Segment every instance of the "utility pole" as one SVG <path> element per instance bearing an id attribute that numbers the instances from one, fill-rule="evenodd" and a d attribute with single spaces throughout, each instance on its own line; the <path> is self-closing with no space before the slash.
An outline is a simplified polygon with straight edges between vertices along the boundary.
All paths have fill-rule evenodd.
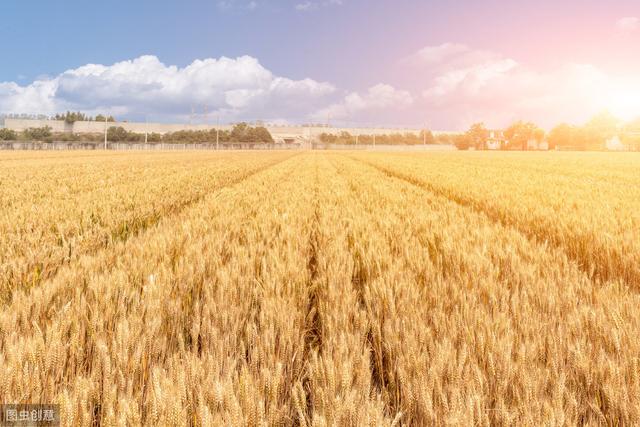
<path id="1" fill-rule="evenodd" d="M 205 125 L 208 126 L 209 124 L 208 118 L 209 120 L 208 113 L 208 106 L 206 103 L 204 106 L 204 117 Z"/>
<path id="2" fill-rule="evenodd" d="M 108 119 L 106 115 L 105 114 L 105 119 L 104 136 L 104 150 L 107 150 L 107 144 L 108 140 L 107 133 L 107 123 Z"/>
<path id="3" fill-rule="evenodd" d="M 145 144 L 149 143 L 148 142 L 148 117 L 149 116 L 145 115 Z"/>
<path id="4" fill-rule="evenodd" d="M 217 117 L 216 134 L 216 150 L 219 150 L 219 129 L 220 125 L 219 114 Z"/>
<path id="5" fill-rule="evenodd" d="M 425 127 L 423 131 L 423 145 L 426 145 L 427 140 L 427 136 L 426 132 L 427 132 L 426 124 L 425 123 Z"/>

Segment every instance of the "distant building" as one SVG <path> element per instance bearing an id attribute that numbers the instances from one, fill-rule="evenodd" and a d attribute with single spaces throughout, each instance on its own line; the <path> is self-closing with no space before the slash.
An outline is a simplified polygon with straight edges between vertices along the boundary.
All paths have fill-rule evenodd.
<path id="1" fill-rule="evenodd" d="M 607 150 L 614 151 L 625 151 L 628 149 L 622 142 L 621 138 L 617 135 L 615 135 L 615 136 L 607 140 L 605 144 Z"/>
<path id="2" fill-rule="evenodd" d="M 523 146 L 510 146 L 508 139 L 507 139 L 503 130 L 497 130 L 489 130 L 489 136 L 485 144 L 487 150 L 522 150 Z M 526 147 L 527 150 L 549 150 L 549 145 L 546 140 L 541 141 L 534 139 L 532 139 L 527 142 Z"/>
<path id="3" fill-rule="evenodd" d="M 605 148 L 610 151 L 640 151 L 640 132 L 628 131 L 621 131 L 621 132 L 609 139 L 605 143 Z"/>
<path id="4" fill-rule="evenodd" d="M 499 150 L 503 148 L 506 142 L 506 138 L 505 138 L 503 130 L 489 130 L 489 137 L 486 142 L 486 149 L 491 150 Z"/>
<path id="5" fill-rule="evenodd" d="M 510 144 L 503 130 L 493 129 L 495 130 L 489 130 L 489 136 L 486 141 L 485 145 L 485 149 L 490 150 L 525 150 L 549 150 L 549 143 L 545 140 L 530 139 L 525 146 Z"/>

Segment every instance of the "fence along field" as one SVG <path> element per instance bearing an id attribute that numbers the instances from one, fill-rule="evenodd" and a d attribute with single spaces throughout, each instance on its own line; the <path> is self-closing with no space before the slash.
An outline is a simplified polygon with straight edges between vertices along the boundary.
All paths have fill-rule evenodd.
<path id="1" fill-rule="evenodd" d="M 0 313 L 0 402 L 60 402 L 63 425 L 113 424 L 146 425 L 481 425 L 638 424 L 640 420 L 640 323 L 637 269 L 638 198 L 640 157 L 634 155 L 545 153 L 436 153 L 415 155 L 366 153 L 275 153 L 85 154 L 0 153 L 2 219 L 2 309 Z"/>

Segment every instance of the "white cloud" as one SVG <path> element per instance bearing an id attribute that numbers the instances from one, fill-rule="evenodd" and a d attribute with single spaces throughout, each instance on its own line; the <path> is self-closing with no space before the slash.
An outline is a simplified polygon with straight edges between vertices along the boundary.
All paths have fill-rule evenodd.
<path id="1" fill-rule="evenodd" d="M 247 10 L 252 11 L 258 8 L 267 8 L 271 6 L 275 7 L 276 2 L 265 0 L 218 0 L 217 3 L 219 9 L 226 10 Z M 319 9 L 324 7 L 335 6 L 340 6 L 343 4 L 343 0 L 297 0 L 299 1 L 290 2 L 284 7 L 291 7 L 291 4 L 295 10 L 302 12 L 306 12 Z"/>
<path id="2" fill-rule="evenodd" d="M 218 0 L 217 4 L 219 9 L 224 10 L 238 9 L 243 10 L 254 11 L 260 6 L 260 2 L 256 0 Z"/>
<path id="3" fill-rule="evenodd" d="M 595 66 L 588 64 L 566 63 L 549 70 L 536 70 L 511 58 L 490 51 L 476 50 L 464 45 L 447 43 L 439 46 L 426 47 L 404 61 L 414 66 L 415 73 L 421 76 L 422 96 L 421 104 L 417 106 L 430 121 L 443 128 L 462 129 L 475 121 L 485 121 L 489 126 L 502 127 L 514 120 L 523 119 L 535 121 L 548 128 L 562 121 L 579 122 L 606 108 L 620 115 L 634 115 L 633 104 L 615 94 L 621 90 L 631 93 L 638 87 L 638 79 L 621 84 L 614 78 Z"/>
<path id="4" fill-rule="evenodd" d="M 416 68 L 427 67 L 430 72 L 454 70 L 477 65 L 483 63 L 490 63 L 502 59 L 502 56 L 494 52 L 486 50 L 473 49 L 466 45 L 458 43 L 444 43 L 439 45 L 424 47 L 417 52 L 401 61 L 403 65 Z"/>
<path id="5" fill-rule="evenodd" d="M 640 29 L 640 18 L 636 17 L 623 17 L 616 22 L 617 29 L 623 32 L 633 32 Z"/>
<path id="6" fill-rule="evenodd" d="M 342 101 L 333 104 L 316 112 L 313 116 L 314 120 L 322 121 L 328 119 L 333 120 L 358 121 L 362 122 L 363 120 L 370 121 L 380 115 L 383 115 L 390 110 L 396 112 L 401 111 L 412 105 L 414 101 L 412 95 L 408 92 L 403 90 L 399 90 L 388 84 L 379 84 L 370 88 L 363 94 L 352 92 L 346 95 Z"/>
<path id="7" fill-rule="evenodd" d="M 295 5 L 295 9 L 299 11 L 308 11 L 317 8 L 317 4 L 314 3 L 310 1 L 304 1 L 306 2 L 299 3 Z"/>
<path id="8" fill-rule="evenodd" d="M 222 9 L 230 9 L 234 4 L 235 3 L 234 0 L 221 0 L 217 2 L 218 6 L 218 7 Z"/>
<path id="9" fill-rule="evenodd" d="M 52 81 L 44 80 L 46 81 L 37 81 L 27 86 L 21 86 L 14 82 L 0 82 L 0 114 L 15 112 L 25 112 L 27 113 L 45 111 L 43 112 L 51 112 L 55 110 L 55 104 L 54 97 L 56 89 L 56 84 Z"/>
<path id="10" fill-rule="evenodd" d="M 502 127 L 517 119 L 532 120 L 547 128 L 563 121 L 579 123 L 606 108 L 626 120 L 640 115 L 640 73 L 635 65 L 627 67 L 615 76 L 593 65 L 567 62 L 550 69 L 536 69 L 515 59 L 492 51 L 475 49 L 462 44 L 446 43 L 438 46 L 428 46 L 401 62 L 410 65 L 408 74 L 388 81 L 393 84 L 378 84 L 364 91 L 338 90 L 333 84 L 309 79 L 296 79 L 275 75 L 251 56 L 197 60 L 184 67 L 163 64 L 156 56 L 145 56 L 109 65 L 90 64 L 66 71 L 56 76 L 42 76 L 32 83 L 0 82 L 0 113 L 51 114 L 68 110 L 80 110 L 89 114 L 106 113 L 134 120 L 187 121 L 193 107 L 198 114 L 207 109 L 210 121 L 216 114 L 224 121 L 265 119 L 293 122 L 324 121 L 346 125 L 414 125 L 426 122 L 435 129 L 463 129 L 475 121 L 485 121 L 489 127 Z"/>
<path id="11" fill-rule="evenodd" d="M 36 81 L 23 87 L 13 82 L 0 83 L 0 113 L 52 113 L 69 109 L 91 112 L 116 112 L 120 115 L 151 116 L 170 120 L 189 116 L 192 106 L 201 111 L 207 106 L 210 112 L 216 111 L 227 119 L 285 117 L 296 118 L 305 116 L 328 102 L 335 89 L 333 85 L 309 79 L 295 80 L 277 76 L 265 68 L 253 57 L 245 56 L 234 59 L 226 58 L 198 60 L 183 68 L 164 65 L 156 56 L 143 56 L 133 60 L 120 62 L 109 66 L 91 64 L 67 71 L 57 76 Z"/>
<path id="12" fill-rule="evenodd" d="M 441 63 L 450 59 L 454 56 L 467 53 L 469 49 L 466 45 L 455 43 L 446 43 L 436 46 L 426 46 L 412 56 L 415 59 L 430 64 Z"/>
<path id="13" fill-rule="evenodd" d="M 484 61 L 459 68 L 455 68 L 448 70 L 437 76 L 434 80 L 433 85 L 424 92 L 425 96 L 436 95 L 445 95 L 461 87 L 471 94 L 477 94 L 492 81 L 508 74 L 518 66 L 517 62 L 508 58 L 502 58 L 489 61 Z"/>
<path id="14" fill-rule="evenodd" d="M 308 0 L 294 4 L 294 8 L 298 11 L 304 12 L 318 9 L 321 7 L 325 7 L 335 5 L 340 6 L 343 4 L 343 0 Z"/>

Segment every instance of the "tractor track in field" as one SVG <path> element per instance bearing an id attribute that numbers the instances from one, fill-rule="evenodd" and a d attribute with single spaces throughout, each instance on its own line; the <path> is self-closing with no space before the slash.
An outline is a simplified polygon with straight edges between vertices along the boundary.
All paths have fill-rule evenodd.
<path id="1" fill-rule="evenodd" d="M 396 368 L 396 361 L 397 357 L 385 344 L 387 338 L 385 337 L 384 318 L 376 322 L 376 317 L 371 317 L 371 306 L 372 302 L 367 300 L 371 293 L 366 291 L 374 277 L 368 273 L 354 247 L 350 245 L 347 249 L 354 261 L 354 270 L 351 276 L 351 285 L 356 294 L 359 308 L 368 314 L 369 323 L 366 334 L 366 344 L 369 350 L 369 364 L 371 383 L 377 393 L 384 394 L 385 390 L 389 391 L 384 398 L 386 414 L 395 418 L 399 413 L 401 405 L 401 399 L 400 392 L 394 386 L 397 375 Z M 363 206 L 363 210 L 375 217 L 376 213 L 361 199 L 361 193 L 354 188 L 344 170 L 334 164 L 335 159 L 331 164 L 339 176 L 348 184 L 354 200 Z"/>
<path id="2" fill-rule="evenodd" d="M 350 159 L 369 166 L 380 172 L 388 177 L 398 179 L 408 183 L 419 189 L 451 201 L 462 207 L 473 211 L 484 216 L 492 222 L 513 230 L 522 235 L 535 244 L 545 244 L 564 253 L 569 260 L 573 261 L 579 270 L 592 280 L 604 282 L 615 280 L 619 280 L 626 284 L 630 289 L 637 291 L 640 284 L 640 267 L 632 265 L 616 253 L 612 253 L 605 248 L 600 249 L 614 257 L 614 265 L 623 267 L 622 274 L 616 269 L 594 262 L 588 253 L 577 254 L 569 250 L 559 237 L 549 234 L 544 242 L 538 237 L 535 230 L 520 222 L 476 199 L 459 195 L 415 177 L 356 157 L 345 156 Z M 588 247 L 591 241 L 584 244 Z"/>
<path id="3" fill-rule="evenodd" d="M 304 325 L 304 344 L 303 363 L 305 367 L 301 381 L 306 399 L 304 403 L 304 414 L 297 415 L 305 420 L 298 420 L 302 425 L 313 419 L 313 413 L 312 388 L 308 365 L 314 352 L 321 353 L 323 345 L 323 321 L 320 311 L 320 302 L 323 297 L 323 284 L 319 279 L 321 272 L 320 260 L 322 243 L 320 222 L 321 208 L 319 200 L 319 188 L 320 184 L 317 159 L 315 158 L 315 171 L 312 221 L 308 239 L 308 249 L 307 262 L 308 280 L 306 284 L 307 304 Z"/>

